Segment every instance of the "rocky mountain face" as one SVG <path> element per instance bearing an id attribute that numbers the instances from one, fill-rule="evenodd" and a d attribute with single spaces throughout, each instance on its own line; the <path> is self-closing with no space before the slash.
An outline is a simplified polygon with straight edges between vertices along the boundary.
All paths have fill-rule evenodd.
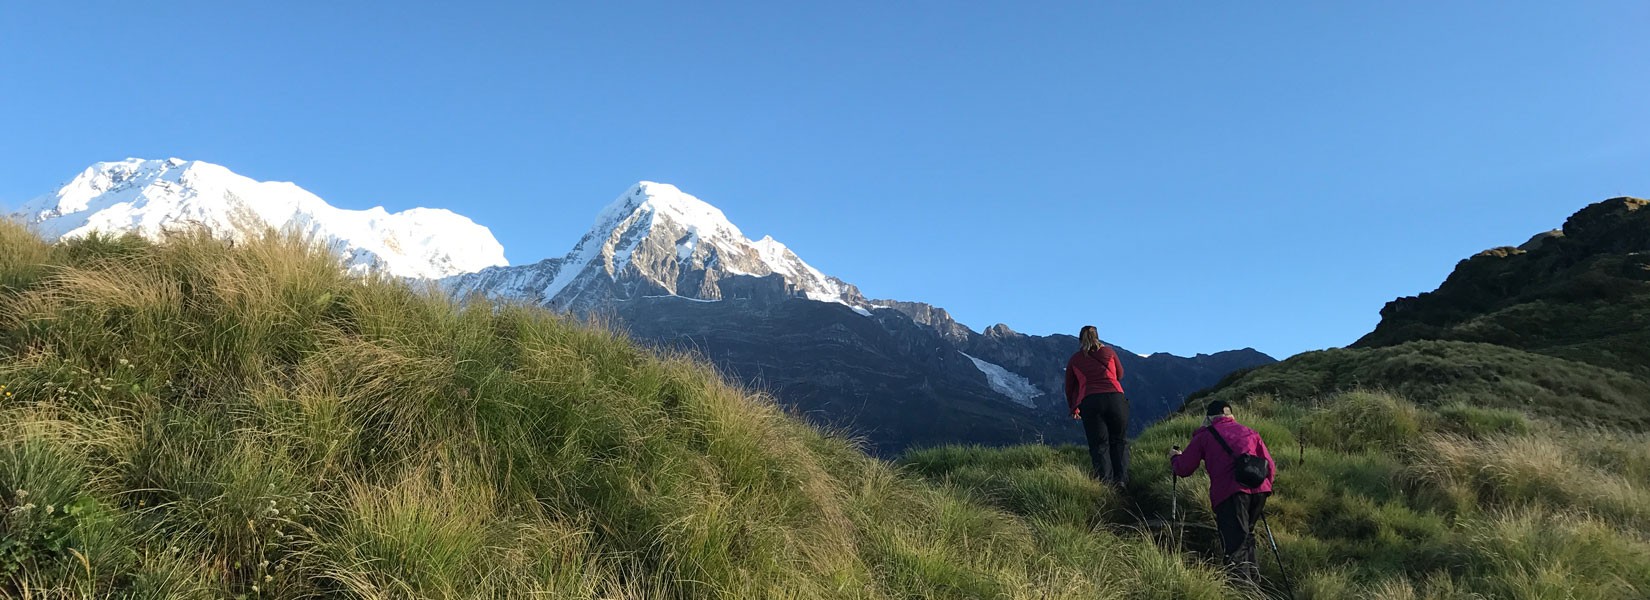
<path id="1" fill-rule="evenodd" d="M 1067 416 L 1063 390 L 1063 366 L 1077 346 L 1076 337 L 972 334 L 963 344 L 947 338 L 946 333 L 895 310 L 878 308 L 867 317 L 839 304 L 794 300 L 771 294 L 712 303 L 662 295 L 617 303 L 610 316 L 633 336 L 669 349 L 702 354 L 740 379 L 767 391 L 811 420 L 863 437 L 875 452 L 891 455 L 911 446 L 965 442 L 995 445 L 1032 442 L 1079 442 L 1082 432 Z M 1131 432 L 1137 432 L 1179 407 L 1186 395 L 1215 383 L 1234 370 L 1275 362 L 1269 357 L 1252 349 L 1186 358 L 1162 354 L 1144 358 L 1118 348 L 1131 401 Z"/>
<path id="2" fill-rule="evenodd" d="M 1437 290 L 1392 301 L 1382 309 L 1380 324 L 1353 347 L 1382 347 L 1415 340 L 1448 340 L 1489 343 L 1570 359 L 1643 375 L 1650 375 L 1650 201 L 1623 197 L 1592 204 L 1571 216 L 1559 230 L 1539 234 L 1521 246 L 1494 248 L 1462 261 Z"/>
<path id="3" fill-rule="evenodd" d="M 165 160 L 132 159 L 95 163 L 55 191 L 30 201 L 11 217 L 54 239 L 84 236 L 96 231 L 117 234 L 131 232 L 156 240 L 170 231 L 200 228 L 230 239 L 270 229 L 299 234 L 331 248 L 354 273 L 373 271 L 401 277 L 439 278 L 506 264 L 503 249 L 488 229 L 448 210 L 419 208 L 391 214 L 380 207 L 362 211 L 339 209 L 291 183 L 254 181 L 215 164 L 173 158 Z"/>
<path id="4" fill-rule="evenodd" d="M 856 287 L 816 270 L 774 239 L 750 240 L 715 207 L 666 184 L 641 182 L 602 210 L 590 231 L 565 256 L 530 265 L 494 268 L 450 278 L 443 282 L 454 294 L 531 302 L 578 315 L 602 317 L 637 338 L 666 348 L 699 353 L 749 384 L 772 392 L 778 400 L 814 421 L 864 437 L 874 451 L 888 455 L 909 446 L 962 442 L 992 444 L 1081 440 L 1080 430 L 1066 417 L 1062 367 L 1078 346 L 1074 336 L 1025 336 L 1001 324 L 978 333 L 956 322 L 944 309 L 919 302 L 866 299 Z M 1187 394 L 1213 384 L 1232 370 L 1275 362 L 1270 357 L 1250 349 L 1187 358 L 1164 354 L 1142 357 L 1119 348 L 1132 401 L 1134 432 L 1178 407 Z"/>
<path id="5" fill-rule="evenodd" d="M 634 337 L 666 348 L 702 354 L 741 381 L 772 394 L 781 403 L 811 421 L 865 439 L 870 450 L 890 456 L 907 447 L 964 442 L 997 445 L 1043 440 L 1068 442 L 1080 439 L 1080 432 L 1056 412 L 1033 410 L 994 389 L 985 373 L 938 334 L 896 311 L 878 310 L 866 317 L 840 304 L 757 295 L 718 302 L 695 301 L 679 297 L 646 297 L 618 303 L 612 315 Z"/>

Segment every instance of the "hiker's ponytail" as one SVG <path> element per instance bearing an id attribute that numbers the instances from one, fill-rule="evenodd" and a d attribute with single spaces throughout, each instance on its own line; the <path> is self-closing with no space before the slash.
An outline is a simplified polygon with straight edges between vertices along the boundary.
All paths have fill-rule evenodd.
<path id="1" fill-rule="evenodd" d="M 1099 340 L 1096 327 L 1091 325 L 1086 325 L 1080 329 L 1079 339 L 1082 352 L 1086 353 L 1096 351 L 1103 346 Z"/>

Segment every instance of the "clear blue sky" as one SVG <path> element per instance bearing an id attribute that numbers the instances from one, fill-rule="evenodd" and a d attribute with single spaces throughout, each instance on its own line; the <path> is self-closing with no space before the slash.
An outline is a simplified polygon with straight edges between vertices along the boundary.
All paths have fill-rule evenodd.
<path id="1" fill-rule="evenodd" d="M 1000 321 L 1030 333 L 1066 332 L 1097 323 L 1104 338 L 1135 351 L 1207 352 L 1249 345 L 1278 356 L 1349 343 L 1373 327 L 1384 301 L 1434 288 L 1460 258 L 1557 226 L 1583 205 L 1617 195 L 1650 195 L 1650 2 L 1391 2 L 1236 3 L 1232 2 L 716 2 L 459 3 L 169 2 L 6 3 L 0 11 L 0 203 L 13 208 L 98 160 L 174 156 L 220 163 L 256 179 L 294 181 L 339 207 L 450 207 L 493 229 L 516 265 L 565 253 L 604 204 L 640 178 L 670 182 L 719 206 L 752 237 L 772 234 L 822 270 L 859 285 L 869 296 L 937 303 L 976 330 Z"/>

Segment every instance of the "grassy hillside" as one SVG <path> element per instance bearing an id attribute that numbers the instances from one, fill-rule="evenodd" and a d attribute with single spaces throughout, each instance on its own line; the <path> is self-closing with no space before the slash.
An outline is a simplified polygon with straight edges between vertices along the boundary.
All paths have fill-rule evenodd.
<path id="1" fill-rule="evenodd" d="M 1267 508 L 1299 599 L 1451 599 L 1650 598 L 1650 457 L 1650 435 L 1562 427 L 1515 411 L 1456 404 L 1424 408 L 1387 392 L 1351 391 L 1327 395 L 1309 404 L 1282 402 L 1262 394 L 1239 404 L 1239 419 L 1262 432 L 1280 465 L 1277 491 Z M 1172 490 L 1165 451 L 1173 444 L 1183 445 L 1202 418 L 1182 415 L 1151 428 L 1135 441 L 1131 485 L 1122 498 L 1107 497 L 1082 476 L 1088 459 L 1082 449 L 1032 446 L 1008 449 L 945 447 L 912 453 L 902 461 L 909 471 L 1033 522 L 1151 531 L 1165 548 L 1180 549 L 1189 565 L 1219 560 L 1204 474 L 1179 482 L 1178 501 L 1184 520 L 1169 520 Z M 1282 598 L 1282 575 L 1273 557 L 1262 548 L 1262 572 L 1269 585 L 1256 593 Z"/>
<path id="2" fill-rule="evenodd" d="M 230 246 L 186 235 L 155 246 L 133 238 L 91 239 L 50 246 L 12 224 L 0 228 L 0 476 L 0 598 L 477 598 L 1234 598 L 1212 570 L 1129 528 L 1092 528 L 1082 506 L 1118 507 L 1126 502 L 1062 471 L 1075 492 L 1068 519 L 1030 518 L 977 499 L 980 492 L 914 478 L 782 413 L 767 399 L 733 387 L 696 360 L 651 355 L 609 332 L 579 326 L 532 307 L 462 306 L 397 282 L 349 280 L 329 256 L 279 236 Z"/>

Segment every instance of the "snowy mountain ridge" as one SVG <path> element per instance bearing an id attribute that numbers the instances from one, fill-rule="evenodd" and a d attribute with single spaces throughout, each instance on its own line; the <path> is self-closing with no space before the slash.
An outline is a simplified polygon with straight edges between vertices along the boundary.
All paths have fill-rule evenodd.
<path id="1" fill-rule="evenodd" d="M 116 233 L 132 232 L 155 240 L 169 232 L 199 227 L 230 240 L 268 228 L 304 235 L 335 250 L 351 272 L 375 271 L 398 277 L 441 278 L 506 264 L 503 248 L 487 228 L 446 209 L 415 208 L 391 214 L 380 206 L 365 210 L 340 209 L 290 182 L 259 182 L 212 163 L 177 159 L 153 160 L 130 158 L 120 161 L 95 163 L 55 191 L 26 202 L 13 216 L 53 240 L 81 237 L 95 232 Z"/>
<path id="2" fill-rule="evenodd" d="M 669 184 L 643 181 L 632 186 L 598 213 L 592 227 L 565 256 L 529 265 L 490 269 L 447 279 L 444 284 L 456 294 L 523 299 L 564 311 L 580 312 L 603 307 L 608 303 L 642 297 L 675 296 L 701 300 L 722 300 L 764 280 L 779 288 L 782 295 L 843 304 L 864 312 L 867 303 L 857 289 L 814 268 L 781 243 L 769 237 L 752 241 L 717 208 Z"/>

